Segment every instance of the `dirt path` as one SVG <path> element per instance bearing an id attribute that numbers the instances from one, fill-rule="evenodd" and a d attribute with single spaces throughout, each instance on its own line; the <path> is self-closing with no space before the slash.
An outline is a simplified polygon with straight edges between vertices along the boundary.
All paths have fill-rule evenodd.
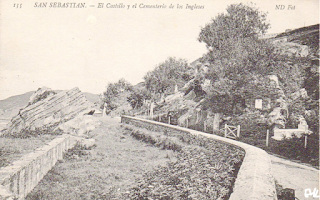
<path id="1" fill-rule="evenodd" d="M 278 182 L 280 184 L 285 188 L 290 188 L 295 189 L 295 196 L 300 200 L 320 199 L 311 197 L 311 196 L 307 198 L 303 195 L 305 194 L 305 189 L 309 189 L 313 192 L 315 188 L 319 190 L 319 170 L 315 169 L 315 168 L 300 164 L 290 161 L 271 155 L 270 155 L 272 163 L 272 168 L 274 177 Z"/>
<path id="2" fill-rule="evenodd" d="M 107 117 L 101 119 L 102 124 L 94 130 L 96 142 L 96 147 L 89 151 L 91 155 L 77 157 L 74 159 L 65 160 L 54 167 L 28 196 L 27 200 L 43 199 L 58 200 L 65 199 L 63 200 L 86 199 L 123 199 L 121 194 L 127 191 L 135 181 L 136 178 L 140 178 L 143 174 L 159 165 L 164 165 L 173 158 L 174 154 L 172 151 L 159 149 L 148 145 L 132 138 L 131 136 L 124 134 L 124 130 L 121 126 L 119 118 L 113 118 Z"/>

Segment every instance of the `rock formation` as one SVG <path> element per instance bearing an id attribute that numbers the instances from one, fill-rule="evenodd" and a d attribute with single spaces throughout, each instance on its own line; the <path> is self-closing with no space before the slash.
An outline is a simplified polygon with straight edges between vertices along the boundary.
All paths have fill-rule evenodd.
<path id="1" fill-rule="evenodd" d="M 274 86 L 277 90 L 278 96 L 276 100 L 275 101 L 276 104 L 272 111 L 268 114 L 268 118 L 267 123 L 268 121 L 268 126 L 273 126 L 276 128 L 285 128 L 285 126 L 288 116 L 288 105 L 286 99 L 286 95 L 285 97 L 284 92 L 280 86 L 279 83 L 278 77 L 275 75 L 270 75 L 269 78 L 270 80 L 270 84 Z"/>
<path id="2" fill-rule="evenodd" d="M 96 126 L 100 125 L 99 119 L 91 115 L 79 115 L 74 118 L 64 123 L 59 125 L 56 129 L 56 130 L 60 129 L 61 130 L 65 133 L 72 134 L 70 135 L 75 135 L 85 137 L 90 137 L 89 133 L 93 130 L 94 130 Z"/>
<path id="3" fill-rule="evenodd" d="M 45 87 L 41 87 L 43 88 L 39 88 L 36 92 L 32 94 L 29 100 L 28 105 L 31 105 L 39 101 L 48 97 L 49 96 L 55 95 L 57 93 L 51 90 L 52 89 Z"/>
<path id="4" fill-rule="evenodd" d="M 87 100 L 83 93 L 77 88 L 72 89 L 67 91 L 63 91 L 55 94 L 48 88 L 42 88 L 37 91 L 30 99 L 29 105 L 20 110 L 18 114 L 14 117 L 12 119 L 8 126 L 6 133 L 10 135 L 21 134 L 28 131 L 45 131 L 49 129 L 52 130 L 59 125 L 74 118 L 81 113 L 85 113 L 90 111 L 92 107 L 91 103 Z"/>

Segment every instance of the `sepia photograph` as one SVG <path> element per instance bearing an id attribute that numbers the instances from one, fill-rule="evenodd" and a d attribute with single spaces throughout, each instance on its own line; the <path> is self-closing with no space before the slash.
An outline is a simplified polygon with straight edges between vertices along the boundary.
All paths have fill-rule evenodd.
<path id="1" fill-rule="evenodd" d="M 224 0 L 99 0 L 75 1 L 0 0 L 0 200 L 190 200 L 310 200 L 319 198 L 319 0 Z"/>

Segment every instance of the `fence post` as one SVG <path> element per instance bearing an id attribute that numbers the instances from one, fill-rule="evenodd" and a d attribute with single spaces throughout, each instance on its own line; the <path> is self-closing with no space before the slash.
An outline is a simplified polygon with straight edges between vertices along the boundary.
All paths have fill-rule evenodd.
<path id="1" fill-rule="evenodd" d="M 269 139 L 269 129 L 267 129 L 266 143 L 267 148 L 268 147 Z"/>
<path id="2" fill-rule="evenodd" d="M 168 124 L 172 124 L 170 122 L 170 116 L 169 114 L 168 120 Z"/>
<path id="3" fill-rule="evenodd" d="M 305 135 L 305 137 L 304 148 L 307 148 L 307 135 Z"/>
<path id="4" fill-rule="evenodd" d="M 225 137 L 227 137 L 227 124 L 225 124 Z"/>
<path id="5" fill-rule="evenodd" d="M 186 122 L 186 128 L 188 128 L 188 124 L 189 120 L 187 117 Z"/>
<path id="6" fill-rule="evenodd" d="M 240 138 L 240 125 L 238 125 L 237 128 L 237 137 Z"/>
<path id="7" fill-rule="evenodd" d="M 204 121 L 204 132 L 206 132 L 206 121 Z"/>

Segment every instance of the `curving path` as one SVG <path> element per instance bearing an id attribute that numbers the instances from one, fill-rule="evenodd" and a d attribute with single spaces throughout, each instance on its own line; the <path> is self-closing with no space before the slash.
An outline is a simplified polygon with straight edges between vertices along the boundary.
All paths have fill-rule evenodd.
<path id="1" fill-rule="evenodd" d="M 291 188 L 295 190 L 295 195 L 297 199 L 302 200 L 320 199 L 320 198 L 316 198 L 310 197 L 306 198 L 304 195 L 305 193 L 305 189 L 311 189 L 312 193 L 314 190 L 314 188 L 320 190 L 319 185 L 319 170 L 312 167 L 297 163 L 272 155 L 270 155 L 271 160 L 272 164 L 272 172 L 275 179 L 281 185 L 285 188 Z M 112 119 L 115 121 L 120 122 L 120 117 Z M 320 197 L 320 192 L 318 194 Z"/>
<path id="2" fill-rule="evenodd" d="M 319 197 L 317 198 L 310 197 L 306 198 L 304 194 L 306 189 L 310 188 L 313 193 L 315 187 L 319 191 L 319 170 L 302 164 L 297 163 L 281 158 L 277 157 L 273 155 L 270 155 L 271 160 L 272 164 L 272 170 L 274 177 L 279 184 L 283 186 L 283 188 L 290 188 L 295 190 L 295 196 L 300 200 L 304 200 L 319 199 Z M 318 192 L 318 196 L 320 195 Z"/>

